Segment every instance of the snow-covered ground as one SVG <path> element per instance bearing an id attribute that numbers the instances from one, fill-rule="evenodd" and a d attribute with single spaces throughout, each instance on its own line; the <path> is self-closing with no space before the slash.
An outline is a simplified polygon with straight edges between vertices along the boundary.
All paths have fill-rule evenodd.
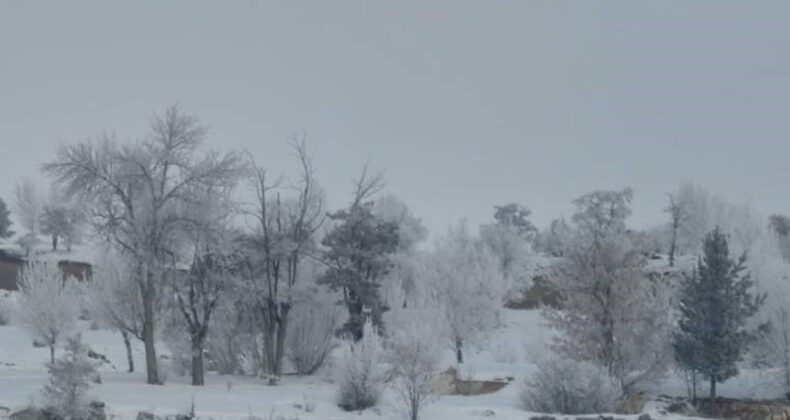
<path id="1" fill-rule="evenodd" d="M 382 403 L 376 408 L 359 413 L 344 412 L 334 404 L 335 389 L 328 371 L 309 377 L 285 376 L 279 386 L 267 386 L 261 379 L 238 376 L 223 376 L 209 373 L 206 387 L 191 387 L 186 378 L 169 373 L 166 386 L 152 386 L 144 384 L 144 356 L 142 346 L 135 342 L 134 355 L 138 373 L 126 373 L 126 357 L 120 334 L 105 330 L 89 330 L 87 322 L 82 322 L 82 339 L 93 350 L 107 356 L 112 364 L 105 364 L 100 368 L 102 383 L 93 388 L 92 393 L 97 399 L 105 402 L 111 412 L 123 419 L 131 419 L 141 410 L 164 414 L 186 413 L 194 402 L 197 415 L 202 418 L 227 419 L 247 418 L 251 415 L 264 418 L 283 416 L 287 419 L 399 419 L 403 417 L 390 390 L 385 392 Z M 459 372 L 480 379 L 515 377 L 514 381 L 496 393 L 477 396 L 442 396 L 433 400 L 424 411 L 424 419 L 479 419 L 493 412 L 496 419 L 521 420 L 531 417 L 517 406 L 517 393 L 521 382 L 533 372 L 550 339 L 538 311 L 505 310 L 503 320 L 503 326 L 493 334 L 485 350 L 469 352 L 465 365 Z M 14 326 L 0 326 L 0 404 L 14 411 L 35 402 L 47 377 L 44 365 L 49 356 L 47 348 L 34 348 L 31 339 L 24 331 Z M 769 374 L 746 373 L 723 384 L 720 389 L 723 396 L 774 397 L 779 393 L 776 378 Z M 683 395 L 685 389 L 681 380 L 670 374 L 655 390 L 656 394 Z M 655 418 L 679 418 L 661 414 L 658 404 L 648 404 L 648 412 Z M 445 368 L 453 365 L 452 354 L 447 351 L 443 363 Z M 315 411 L 307 412 L 304 408 L 309 403 L 315 404 Z M 633 418 L 637 416 L 617 416 L 621 418 Z"/>

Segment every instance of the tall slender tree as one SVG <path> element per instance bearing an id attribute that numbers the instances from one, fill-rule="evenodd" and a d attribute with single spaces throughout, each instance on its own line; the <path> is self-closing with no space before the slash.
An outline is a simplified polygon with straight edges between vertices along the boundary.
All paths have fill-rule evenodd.
<path id="1" fill-rule="evenodd" d="M 665 211 L 670 215 L 670 222 L 671 236 L 669 252 L 669 261 L 670 267 L 674 266 L 677 249 L 678 237 L 679 231 L 686 221 L 688 217 L 687 211 L 683 202 L 678 198 L 677 194 L 671 193 L 668 196 L 669 203 Z"/>
<path id="2" fill-rule="evenodd" d="M 765 300 L 765 295 L 754 295 L 751 291 L 753 283 L 745 271 L 746 255 L 744 254 L 737 260 L 730 257 L 727 237 L 718 227 L 706 235 L 703 244 L 703 254 L 693 274 L 684 277 L 681 293 L 679 330 L 674 335 L 674 346 L 675 358 L 682 368 L 701 374 L 710 381 L 710 398 L 716 398 L 716 384 L 736 375 L 738 371 L 737 363 L 761 329 L 767 328 L 767 324 L 763 324 L 755 330 L 748 329 L 746 325 L 748 319 L 757 313 Z"/>
<path id="3" fill-rule="evenodd" d="M 252 263 L 252 275 L 246 285 L 250 287 L 254 306 L 262 322 L 264 367 L 272 383 L 276 382 L 281 374 L 291 311 L 294 304 L 294 290 L 303 270 L 304 258 L 315 253 L 316 243 L 315 237 L 325 218 L 323 191 L 315 178 L 315 169 L 303 139 L 295 138 L 291 145 L 299 165 L 298 177 L 284 187 L 279 180 L 270 180 L 266 170 L 253 163 L 248 180 L 254 191 L 256 200 L 247 207 L 247 213 L 254 222 L 254 234 L 246 236 L 245 241 L 252 254 L 249 259 Z M 289 193 L 286 197 L 280 192 Z"/>

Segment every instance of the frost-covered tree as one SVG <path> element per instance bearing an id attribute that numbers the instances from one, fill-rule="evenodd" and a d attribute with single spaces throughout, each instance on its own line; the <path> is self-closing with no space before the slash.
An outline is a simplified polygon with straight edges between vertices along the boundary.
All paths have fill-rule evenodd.
<path id="1" fill-rule="evenodd" d="M 102 255 L 94 266 L 91 281 L 85 283 L 80 287 L 85 293 L 87 307 L 92 319 L 120 332 L 126 350 L 128 371 L 133 373 L 135 368 L 132 350 L 132 338 L 143 341 L 143 305 L 133 273 L 134 268 L 132 262 L 121 253 L 109 251 Z"/>
<path id="2" fill-rule="evenodd" d="M 738 371 L 737 365 L 758 331 L 747 329 L 747 320 L 758 312 L 766 297 L 752 294 L 753 282 L 745 272 L 746 254 L 737 260 L 731 258 L 726 235 L 716 228 L 704 238 L 704 253 L 693 275 L 685 276 L 681 291 L 679 328 L 674 337 L 675 358 L 679 365 L 687 369 L 701 374 L 710 381 L 710 398 L 716 398 L 716 384 L 736 375 Z"/>
<path id="3" fill-rule="evenodd" d="M 369 177 L 366 167 L 360 178 L 355 181 L 354 199 L 348 209 L 342 209 L 328 216 L 336 225 L 325 237 L 322 243 L 326 249 L 323 254 L 323 259 L 327 265 L 327 270 L 318 278 L 318 284 L 325 285 L 332 291 L 341 291 L 343 295 L 343 302 L 349 313 L 348 320 L 341 329 L 341 334 L 350 336 L 355 340 L 361 339 L 364 333 L 363 326 L 369 316 L 379 332 L 383 329 L 382 314 L 388 309 L 380 294 L 381 281 L 391 268 L 391 256 L 398 248 L 398 225 L 375 216 L 370 198 L 383 188 L 383 178 L 381 174 Z"/>
<path id="4" fill-rule="evenodd" d="M 435 300 L 435 304 L 443 313 L 448 329 L 450 344 L 456 355 L 456 362 L 463 363 L 463 349 L 476 345 L 498 324 L 506 290 L 506 282 L 500 269 L 500 262 L 483 243 L 468 234 L 465 226 L 461 224 L 436 243 L 432 255 L 422 267 L 421 277 L 432 287 L 430 291 Z"/>
<path id="5" fill-rule="evenodd" d="M 4 200 L 0 199 L 0 239 L 6 239 L 12 236 L 14 233 L 10 228 L 12 224 L 10 220 L 10 213 Z"/>
<path id="6" fill-rule="evenodd" d="M 422 223 L 421 219 L 415 216 L 404 202 L 394 194 L 387 194 L 374 201 L 373 214 L 382 220 L 396 224 L 398 228 L 399 239 L 398 244 L 398 252 L 404 252 L 411 251 L 428 237 L 428 230 Z"/>
<path id="7" fill-rule="evenodd" d="M 48 369 L 50 378 L 43 391 L 44 401 L 48 409 L 59 418 L 66 420 L 83 420 L 89 418 L 90 410 L 90 404 L 88 392 L 91 385 L 91 381 L 97 374 L 95 363 L 88 356 L 88 349 L 76 337 L 68 340 L 65 354 L 48 365 Z"/>
<path id="8" fill-rule="evenodd" d="M 77 318 L 79 313 L 77 302 L 69 286 L 72 280 L 66 279 L 57 264 L 52 262 L 34 260 L 26 264 L 21 270 L 18 283 L 20 292 L 14 311 L 14 318 L 22 326 L 38 341 L 50 348 L 50 361 L 54 363 L 55 357 L 55 348 L 65 340 L 75 331 Z"/>
<path id="9" fill-rule="evenodd" d="M 194 202 L 185 202 L 180 213 L 192 221 L 191 227 L 184 229 L 182 239 L 185 244 L 189 244 L 183 251 L 180 261 L 189 264 L 189 270 L 185 272 L 173 267 L 174 275 L 170 276 L 169 286 L 176 310 L 183 316 L 181 323 L 187 334 L 190 348 L 192 385 L 201 386 L 205 384 L 204 350 L 212 319 L 220 300 L 235 283 L 242 270 L 244 258 L 232 239 L 233 231 L 228 227 L 235 207 L 231 198 L 232 186 L 221 188 L 212 186 L 202 187 L 198 186 L 193 188 Z"/>
<path id="10" fill-rule="evenodd" d="M 188 273 L 174 276 L 172 283 L 178 309 L 183 316 L 188 332 L 191 348 L 191 371 L 192 385 L 201 386 L 205 384 L 204 353 L 205 342 L 211 323 L 211 318 L 221 296 L 230 285 L 233 277 L 238 270 L 239 264 L 236 257 L 231 253 L 213 252 L 198 248 Z"/>
<path id="11" fill-rule="evenodd" d="M 75 202 L 66 197 L 53 187 L 47 200 L 44 204 L 40 222 L 41 228 L 41 233 L 50 236 L 51 240 L 52 250 L 57 252 L 60 239 L 62 239 L 65 243 L 67 250 L 71 251 L 73 245 L 80 242 L 83 225 L 85 221 L 85 216 L 81 207 Z"/>
<path id="12" fill-rule="evenodd" d="M 14 209 L 20 224 L 25 230 L 24 235 L 18 239 L 18 242 L 25 251 L 29 257 L 39 241 L 38 236 L 41 231 L 40 219 L 43 209 L 43 202 L 40 192 L 35 183 L 31 180 L 26 178 L 16 183 L 14 194 Z"/>
<path id="13" fill-rule="evenodd" d="M 235 184 L 243 168 L 240 157 L 237 153 L 200 152 L 207 131 L 195 116 L 183 113 L 177 105 L 152 120 L 150 133 L 144 140 L 122 143 L 108 134 L 96 141 L 87 141 L 59 148 L 54 161 L 45 165 L 43 170 L 56 178 L 66 195 L 80 200 L 91 208 L 91 221 L 95 231 L 134 260 L 134 274 L 143 305 L 143 336 L 145 346 L 147 383 L 160 384 L 155 344 L 155 320 L 157 312 L 157 294 L 169 271 L 169 263 L 179 250 L 179 230 L 193 223 L 181 211 L 184 204 L 193 202 L 192 192 L 211 186 L 219 188 Z"/>
<path id="14" fill-rule="evenodd" d="M 524 237 L 531 242 L 536 241 L 539 232 L 529 219 L 531 214 L 531 210 L 522 204 L 513 202 L 494 207 L 495 210 L 494 217 L 496 224 L 511 227 L 517 230 L 518 234 Z"/>
<path id="15" fill-rule="evenodd" d="M 559 218 L 552 221 L 546 229 L 539 235 L 538 249 L 549 255 L 557 257 L 561 257 L 572 235 L 572 228 L 564 218 Z"/>
<path id="16" fill-rule="evenodd" d="M 669 224 L 671 232 L 671 237 L 669 249 L 669 261 L 670 267 L 674 266 L 677 249 L 678 233 L 680 229 L 686 222 L 688 215 L 684 202 L 678 199 L 677 194 L 671 193 L 667 195 L 669 203 L 665 209 L 665 212 L 669 214 L 670 219 Z"/>
<path id="17" fill-rule="evenodd" d="M 345 339 L 341 345 L 340 357 L 336 365 L 336 382 L 339 386 L 337 400 L 338 406 L 347 411 L 353 411 L 362 410 L 374 406 L 378 403 L 385 378 L 385 373 L 382 363 L 385 357 L 381 338 L 370 320 L 363 324 L 364 331 L 359 340 Z"/>
<path id="18" fill-rule="evenodd" d="M 639 247 L 635 245 L 632 235 L 627 231 L 625 222 L 630 212 L 631 190 L 619 191 L 595 191 L 574 201 L 578 209 L 573 218 L 576 228 L 574 237 L 564 253 L 564 259 L 558 266 L 554 280 L 563 298 L 561 311 L 548 308 L 543 312 L 550 325 L 559 330 L 554 347 L 563 354 L 575 360 L 592 362 L 606 369 L 613 378 L 617 380 L 624 392 L 630 392 L 634 386 L 655 378 L 665 370 L 667 360 L 666 356 L 670 322 L 670 292 L 664 283 L 650 280 L 643 274 L 644 261 Z"/>
<path id="19" fill-rule="evenodd" d="M 383 279 L 381 292 L 386 305 L 391 308 L 419 304 L 415 301 L 420 300 L 423 291 L 415 272 L 415 260 L 419 258 L 418 245 L 427 238 L 428 231 L 422 224 L 421 220 L 412 214 L 406 204 L 393 194 L 388 194 L 376 200 L 373 209 L 373 214 L 383 220 L 394 223 L 398 226 L 398 242 L 397 251 L 389 257 L 392 264 L 390 269 Z"/>
<path id="20" fill-rule="evenodd" d="M 255 305 L 262 323 L 265 369 L 273 382 L 282 374 L 285 345 L 288 334 L 290 313 L 293 307 L 293 293 L 301 277 L 301 271 L 307 256 L 316 254 L 316 234 L 324 222 L 325 216 L 323 192 L 315 177 L 315 170 L 304 140 L 295 139 L 291 145 L 299 165 L 298 177 L 287 185 L 282 185 L 281 180 L 269 180 L 267 171 L 253 163 L 249 181 L 255 193 L 256 201 L 248 206 L 248 214 L 254 221 L 254 232 L 246 237 L 253 268 L 253 275 L 249 277 L 248 286 L 256 298 Z"/>
<path id="21" fill-rule="evenodd" d="M 481 225 L 480 230 L 480 237 L 484 243 L 499 260 L 501 272 L 507 281 L 522 291 L 530 289 L 535 268 L 535 258 L 533 246 L 537 238 L 537 230 L 527 218 L 532 212 L 521 204 L 511 203 L 501 206 L 496 206 L 494 215 L 495 223 Z"/>

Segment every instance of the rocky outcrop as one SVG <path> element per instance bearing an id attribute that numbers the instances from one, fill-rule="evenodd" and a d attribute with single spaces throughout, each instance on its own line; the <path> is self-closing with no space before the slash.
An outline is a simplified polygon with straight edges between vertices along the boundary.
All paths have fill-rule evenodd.
<path id="1" fill-rule="evenodd" d="M 459 378 L 457 370 L 452 367 L 438 375 L 433 382 L 432 387 L 432 393 L 440 395 L 461 395 L 465 396 L 489 394 L 496 392 L 508 385 L 512 379 L 508 378 L 489 380 L 470 380 Z"/>
<path id="2" fill-rule="evenodd" d="M 698 408 L 699 412 L 711 417 L 727 419 L 752 420 L 790 420 L 790 403 L 783 401 L 738 400 L 734 399 L 719 398 L 714 400 L 706 399 L 700 400 Z"/>

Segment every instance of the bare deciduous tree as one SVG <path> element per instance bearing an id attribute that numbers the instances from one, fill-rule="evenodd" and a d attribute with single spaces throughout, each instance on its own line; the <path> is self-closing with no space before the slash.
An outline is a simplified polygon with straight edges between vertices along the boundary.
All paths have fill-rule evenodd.
<path id="1" fill-rule="evenodd" d="M 184 114 L 177 105 L 152 120 L 150 136 L 142 141 L 120 143 L 108 134 L 95 141 L 87 141 L 59 148 L 55 161 L 44 165 L 45 172 L 56 177 L 65 188 L 65 193 L 91 203 L 93 225 L 99 234 L 110 240 L 120 249 L 135 260 L 135 278 L 143 303 L 143 335 L 145 346 L 147 383 L 160 384 L 155 345 L 155 323 L 157 291 L 168 275 L 167 263 L 177 251 L 177 244 L 173 243 L 177 233 L 185 223 L 189 223 L 179 211 L 180 204 L 190 201 L 194 186 L 224 187 L 234 183 L 243 166 L 238 154 L 199 153 L 207 131 L 195 116 Z"/>
<path id="2" fill-rule="evenodd" d="M 654 378 L 666 368 L 670 320 L 670 294 L 665 284 L 647 279 L 643 274 L 644 260 L 626 228 L 625 221 L 630 212 L 631 190 L 620 191 L 599 191 L 588 194 L 574 201 L 578 209 L 573 219 L 576 225 L 576 234 L 564 253 L 565 259 L 558 268 L 555 281 L 563 297 L 563 310 L 546 309 L 544 313 L 550 324 L 562 333 L 557 339 L 556 349 L 575 360 L 592 362 L 607 369 L 610 375 L 618 381 L 624 392 L 629 392 L 634 385 Z"/>
<path id="3" fill-rule="evenodd" d="M 686 221 L 688 217 L 687 211 L 682 201 L 678 198 L 677 194 L 671 193 L 668 196 L 669 203 L 665 210 L 670 216 L 671 239 L 669 253 L 669 261 L 670 267 L 674 266 L 677 249 L 678 235 L 680 229 Z"/>
<path id="4" fill-rule="evenodd" d="M 122 255 L 112 252 L 106 252 L 94 266 L 92 280 L 82 285 L 89 313 L 96 320 L 119 331 L 123 339 L 127 356 L 128 372 L 134 372 L 134 362 L 130 340 L 134 337 L 143 342 L 143 307 L 141 297 L 133 276 L 133 264 Z"/>
<path id="5" fill-rule="evenodd" d="M 303 259 L 313 251 L 315 244 L 315 235 L 325 219 L 323 194 L 315 178 L 315 170 L 303 140 L 295 138 L 292 145 L 300 166 L 299 177 L 289 185 L 296 197 L 283 200 L 278 190 L 282 186 L 280 181 L 270 181 L 266 170 L 252 163 L 250 181 L 257 199 L 247 212 L 255 221 L 255 233 L 247 238 L 254 255 L 250 259 L 255 262 L 250 284 L 257 299 L 256 305 L 261 316 L 264 347 L 265 369 L 271 376 L 272 383 L 276 383 L 282 371 L 289 317 L 293 304 L 291 293 L 299 278 Z"/>

